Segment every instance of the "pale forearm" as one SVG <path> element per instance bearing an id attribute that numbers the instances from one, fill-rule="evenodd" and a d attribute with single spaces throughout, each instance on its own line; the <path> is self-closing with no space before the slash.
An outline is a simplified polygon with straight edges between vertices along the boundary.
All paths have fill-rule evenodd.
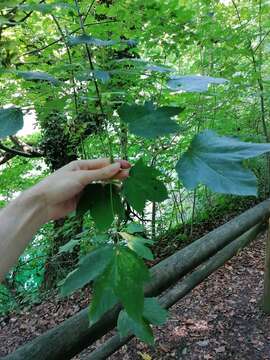
<path id="1" fill-rule="evenodd" d="M 76 209 L 78 199 L 85 186 L 94 181 L 99 181 L 111 179 L 116 179 L 120 180 L 127 177 L 130 164 L 124 160 L 119 160 L 111 165 L 110 159 L 97 159 L 93 160 L 79 160 L 71 163 L 58 170 L 30 189 L 11 202 L 7 207 L 0 211 L 0 282 L 5 274 L 16 262 L 18 258 L 41 225 L 51 220 L 55 220 L 63 218 Z"/>
<path id="2" fill-rule="evenodd" d="M 13 200 L 7 207 L 0 211 L 0 277 L 0 281 L 2 281 L 6 273 L 16 262 L 18 258 L 41 225 L 46 221 L 45 207 L 39 195 L 31 191 L 26 191 L 20 195 L 17 199 Z"/>

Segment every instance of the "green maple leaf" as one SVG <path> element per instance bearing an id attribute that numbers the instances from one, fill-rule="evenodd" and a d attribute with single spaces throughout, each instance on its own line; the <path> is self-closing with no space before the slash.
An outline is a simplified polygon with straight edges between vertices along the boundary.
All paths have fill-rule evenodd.
<path id="1" fill-rule="evenodd" d="M 90 323 L 94 323 L 99 320 L 101 316 L 109 310 L 116 304 L 118 300 L 114 292 L 115 272 L 115 264 L 113 260 L 108 266 L 102 275 L 95 281 L 93 291 L 93 299 L 89 307 L 89 313 Z"/>
<path id="2" fill-rule="evenodd" d="M 119 115 L 122 121 L 127 124 L 130 132 L 138 136 L 146 138 L 153 139 L 159 136 L 162 136 L 177 132 L 179 131 L 179 127 L 177 123 L 170 118 L 177 115 L 184 110 L 183 108 L 177 107 L 163 106 L 165 107 L 156 108 L 152 102 L 147 102 L 143 105 L 139 105 L 135 104 L 131 105 L 123 104 L 118 110 Z"/>
<path id="3" fill-rule="evenodd" d="M 189 148 L 180 159 L 177 164 L 176 168 L 179 178 L 188 189 L 194 189 L 200 183 L 207 185 L 213 191 L 221 193 L 240 195 L 257 195 L 256 177 L 251 171 L 243 166 L 242 161 L 262 154 L 270 151 L 270 144 L 260 144 L 244 142 L 237 139 L 223 136 L 219 136 L 213 131 L 206 130 L 194 137 Z"/>
<path id="4" fill-rule="evenodd" d="M 161 202 L 168 198 L 167 190 L 165 186 L 157 177 L 162 174 L 157 170 L 155 168 L 146 166 L 140 158 L 130 171 L 130 175 L 124 182 L 123 188 L 123 192 L 129 204 L 137 211 L 141 213 L 144 209 L 147 200 L 154 202 Z"/>
<path id="5" fill-rule="evenodd" d="M 84 286 L 102 274 L 107 267 L 111 260 L 113 256 L 113 246 L 108 245 L 99 248 L 91 252 L 85 256 L 79 261 L 78 268 L 69 273 L 61 285 L 61 294 L 64 296 L 68 295 L 74 291 Z"/>
<path id="6" fill-rule="evenodd" d="M 154 340 L 153 333 L 149 323 L 156 325 L 161 325 L 165 323 L 167 316 L 167 310 L 166 310 L 160 306 L 156 298 L 147 298 L 144 300 L 144 304 L 143 317 L 138 321 L 137 319 L 136 321 L 129 316 L 125 310 L 121 311 L 118 318 L 117 327 L 121 337 L 124 337 L 130 334 L 134 334 L 141 340 L 149 344 L 154 345 Z"/>
<path id="7" fill-rule="evenodd" d="M 120 219 L 123 219 L 125 215 L 124 212 L 124 208 L 119 194 L 118 189 L 115 185 L 111 184 L 104 185 L 100 184 L 89 184 L 84 190 L 77 207 L 77 213 L 81 216 L 89 210 L 93 219 L 98 230 L 105 231 L 110 228 L 114 220 L 115 215 L 118 215 Z"/>
<path id="8" fill-rule="evenodd" d="M 134 321 L 133 319 L 128 316 L 127 312 L 122 310 L 119 315 L 117 323 L 117 328 L 119 332 L 121 338 L 122 338 L 130 334 L 134 334 L 135 335 L 141 340 L 151 345 L 154 345 L 154 339 L 153 332 L 149 324 L 146 320 L 142 318 L 138 321 Z"/>
<path id="9" fill-rule="evenodd" d="M 124 246 L 117 246 L 114 251 L 109 263 L 104 271 L 96 280 L 94 284 L 94 296 L 89 313 L 91 322 L 95 322 L 108 310 L 116 303 L 117 299 L 121 302 L 130 317 L 135 320 L 140 321 L 142 317 L 144 306 L 144 284 L 149 278 L 149 271 L 142 260 L 135 253 Z"/>
<path id="10" fill-rule="evenodd" d="M 137 255 L 148 260 L 152 260 L 154 259 L 153 255 L 151 251 L 146 245 L 151 245 L 154 243 L 153 240 L 142 238 L 144 237 L 136 236 L 125 232 L 121 232 L 119 233 L 127 242 L 127 246 L 132 250 L 137 253 Z"/>

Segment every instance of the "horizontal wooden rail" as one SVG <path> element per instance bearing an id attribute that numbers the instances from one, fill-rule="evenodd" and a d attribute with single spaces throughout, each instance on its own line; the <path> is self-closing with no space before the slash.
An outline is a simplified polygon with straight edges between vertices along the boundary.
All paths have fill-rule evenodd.
<path id="1" fill-rule="evenodd" d="M 146 296 L 157 296 L 163 291 L 171 286 L 182 277 L 213 255 L 232 241 L 265 219 L 269 217 L 270 213 L 270 200 L 268 199 L 211 232 L 154 266 L 151 270 L 152 277 L 150 282 L 146 284 L 145 291 Z M 41 335 L 4 358 L 6 360 L 66 360 L 70 359 L 115 327 L 120 307 L 121 306 L 117 305 L 103 316 L 100 320 L 93 325 L 89 327 L 88 314 L 88 310 L 84 309 L 59 325 Z"/>

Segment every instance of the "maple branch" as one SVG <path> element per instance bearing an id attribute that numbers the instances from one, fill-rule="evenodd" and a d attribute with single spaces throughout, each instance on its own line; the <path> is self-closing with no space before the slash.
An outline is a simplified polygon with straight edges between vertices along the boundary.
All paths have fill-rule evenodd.
<path id="1" fill-rule="evenodd" d="M 65 45 L 68 56 L 70 66 L 71 64 L 72 66 L 72 58 L 69 45 L 65 35 L 56 17 L 52 14 L 53 21 L 54 21 L 58 30 L 62 37 L 62 40 Z M 76 114 L 78 114 L 78 101 L 77 97 L 76 86 L 75 77 L 73 69 L 71 69 L 71 71 L 72 79 L 71 79 L 73 87 L 72 87 L 74 102 L 75 107 L 76 111 Z"/>
<path id="2" fill-rule="evenodd" d="M 85 22 L 88 16 L 91 11 L 94 4 L 96 0 L 92 0 L 92 2 L 89 7 L 89 8 L 86 13 L 85 18 L 84 16 L 83 22 Z"/>
<path id="3" fill-rule="evenodd" d="M 62 37 L 61 37 L 48 44 L 43 46 L 44 47 L 34 49 L 34 50 L 29 51 L 22 54 L 22 56 L 34 54 L 36 53 L 44 50 L 62 41 Z M 118 21 L 116 20 L 109 20 L 111 21 L 95 22 L 87 24 L 83 25 L 86 27 L 87 27 L 95 25 L 100 25 L 108 23 L 114 23 Z M 79 31 L 81 28 L 79 27 L 69 33 L 68 36 L 70 36 Z"/>
<path id="4" fill-rule="evenodd" d="M 5 153 L 0 159 L 0 165 L 2 165 L 6 163 L 14 157 L 15 157 L 15 155 L 10 153 Z"/>
<path id="5" fill-rule="evenodd" d="M 25 0 L 24 0 L 22 1 L 17 5 L 12 8 L 12 9 L 7 12 L 7 15 L 11 14 L 17 10 L 19 8 L 17 7 L 22 5 L 27 1 Z"/>
<path id="6" fill-rule="evenodd" d="M 4 144 L 0 142 L 0 149 L 14 156 L 20 156 L 29 158 L 40 157 L 44 156 L 44 154 L 35 149 L 30 146 L 24 143 L 22 147 L 24 151 L 19 150 L 15 148 L 10 148 L 4 145 Z M 0 160 L 3 161 L 3 160 L 4 159 Z"/>
<path id="7" fill-rule="evenodd" d="M 256 47 L 255 46 L 254 53 L 258 52 L 257 51 L 263 43 L 270 33 L 270 29 L 264 36 Z"/>
<path id="8" fill-rule="evenodd" d="M 25 21 L 32 15 L 33 11 L 28 12 L 30 13 L 25 14 L 25 16 L 19 20 L 15 22 L 13 23 L 15 24 L 9 24 L 5 26 L 1 27 L 4 29 L 5 29 L 16 26 L 24 22 Z M 42 0 L 38 3 L 41 4 L 45 2 L 45 0 Z"/>

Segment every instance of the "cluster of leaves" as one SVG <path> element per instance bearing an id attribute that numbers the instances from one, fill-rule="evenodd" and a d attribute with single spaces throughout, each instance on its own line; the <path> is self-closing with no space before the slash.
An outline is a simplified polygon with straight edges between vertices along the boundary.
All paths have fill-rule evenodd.
<path id="1" fill-rule="evenodd" d="M 99 247 L 81 259 L 76 269 L 68 275 L 62 286 L 62 294 L 67 295 L 94 280 L 93 299 L 90 306 L 89 315 L 91 323 L 95 322 L 116 304 L 120 302 L 124 308 L 119 314 L 118 328 L 122 337 L 132 332 L 142 340 L 150 343 L 154 342 L 153 335 L 150 324 L 161 324 L 166 318 L 166 312 L 159 305 L 156 299 L 144 299 L 144 283 L 149 280 L 149 271 L 141 258 L 152 259 L 152 254 L 146 245 L 152 244 L 151 240 L 125 232 L 119 231 L 120 239 L 105 238 L 105 244 Z M 254 194 L 256 187 L 256 179 L 250 171 L 243 168 L 241 161 L 270 150 L 270 144 L 248 144 L 235 139 L 219 137 L 213 132 L 205 131 L 194 138 L 188 150 L 179 161 L 176 167 L 179 177 L 188 188 L 193 188 L 200 182 L 205 184 L 215 191 L 238 194 Z M 78 207 L 78 213 L 82 215 L 89 211 L 99 231 L 104 232 L 110 228 L 116 215 L 119 221 L 126 219 L 123 198 L 137 212 L 142 213 L 147 201 L 162 202 L 168 198 L 166 187 L 157 177 L 161 175 L 155 168 L 146 166 L 141 159 L 131 169 L 130 176 L 124 183 L 123 187 L 120 191 L 115 184 L 91 184 L 86 187 Z M 171 119 L 184 109 L 169 107 L 156 108 L 153 103 L 148 102 L 143 105 L 123 105 L 119 110 L 119 114 L 122 121 L 127 124 L 130 132 L 146 138 L 155 138 L 179 131 L 179 126 Z M 0 117 L 1 129 L 1 137 L 12 135 L 22 127 L 22 110 L 15 108 L 1 109 Z M 33 80 L 36 76 L 26 77 Z"/>
<path id="2" fill-rule="evenodd" d="M 81 259 L 77 269 L 70 273 L 64 282 L 61 289 L 62 294 L 66 295 L 94 280 L 93 289 L 93 299 L 89 308 L 90 323 L 94 323 L 100 319 L 106 312 L 119 302 L 123 305 L 125 310 L 121 310 L 118 320 L 118 328 L 122 336 L 124 336 L 131 332 L 138 336 L 142 340 L 151 343 L 154 341 L 152 331 L 148 323 L 157 324 L 162 324 L 166 318 L 166 311 L 161 308 L 156 299 L 152 298 L 144 299 L 143 286 L 146 281 L 149 280 L 149 271 L 142 260 L 137 254 L 148 253 L 144 244 L 148 242 L 147 240 L 137 236 L 133 236 L 128 242 L 134 250 L 134 251 L 120 242 L 116 245 L 105 245 L 96 249 Z"/>

